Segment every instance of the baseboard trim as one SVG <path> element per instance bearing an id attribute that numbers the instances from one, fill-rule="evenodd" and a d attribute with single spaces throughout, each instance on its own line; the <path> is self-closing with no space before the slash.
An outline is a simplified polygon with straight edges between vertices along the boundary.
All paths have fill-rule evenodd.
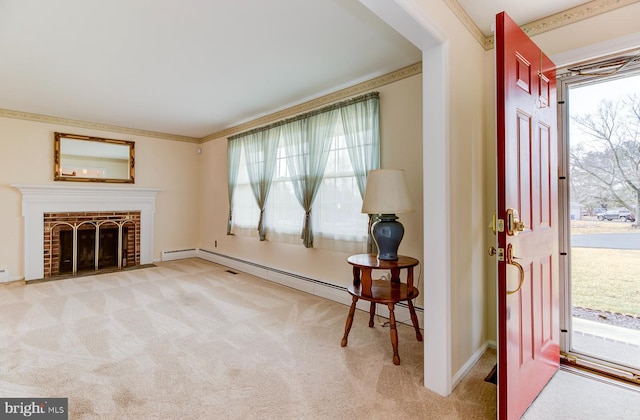
<path id="1" fill-rule="evenodd" d="M 469 373 L 475 364 L 479 361 L 482 356 L 490 346 L 489 341 L 486 341 L 467 361 L 455 374 L 452 379 L 452 389 L 454 389 Z"/>
<path id="2" fill-rule="evenodd" d="M 244 272 L 269 281 L 349 306 L 352 301 L 346 287 L 333 284 L 293 273 L 287 272 L 208 250 L 198 248 L 195 253 L 196 257 Z M 408 305 L 402 302 L 396 305 L 395 315 L 396 321 L 412 326 Z M 387 307 L 383 305 L 377 305 L 377 315 L 389 319 L 389 312 Z M 414 305 L 420 326 L 424 326 L 424 313 L 423 308 Z M 360 300 L 357 304 L 357 308 L 368 313 L 370 305 L 367 301 Z"/>
<path id="3" fill-rule="evenodd" d="M 4 278 L 0 280 L 0 284 L 9 283 L 17 281 L 21 281 L 24 280 L 24 277 L 18 276 L 12 276 L 14 277 L 10 277 Z"/>

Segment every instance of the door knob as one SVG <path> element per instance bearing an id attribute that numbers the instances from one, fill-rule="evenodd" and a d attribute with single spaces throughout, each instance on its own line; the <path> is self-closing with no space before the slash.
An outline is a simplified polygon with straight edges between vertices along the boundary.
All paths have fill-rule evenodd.
<path id="1" fill-rule="evenodd" d="M 504 248 L 496 248 L 493 246 L 488 247 L 488 252 L 489 256 L 497 256 L 497 260 L 501 262 L 505 261 L 504 256 Z"/>

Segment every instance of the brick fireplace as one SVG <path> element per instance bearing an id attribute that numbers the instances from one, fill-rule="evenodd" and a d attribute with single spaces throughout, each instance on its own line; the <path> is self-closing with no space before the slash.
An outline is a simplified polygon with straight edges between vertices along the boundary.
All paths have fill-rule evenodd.
<path id="1" fill-rule="evenodd" d="M 109 212 L 66 212 L 44 213 L 44 278 L 62 275 L 73 275 L 84 272 L 93 272 L 126 268 L 140 265 L 140 211 L 111 211 Z"/>
<path id="2" fill-rule="evenodd" d="M 63 271 L 68 269 L 70 262 L 72 273 L 74 268 L 78 271 L 78 264 L 82 258 L 82 269 L 89 268 L 92 260 L 97 267 L 108 265 L 113 269 L 153 263 L 154 241 L 154 221 L 156 196 L 160 189 L 119 185 L 86 185 L 66 184 L 24 185 L 11 185 L 22 193 L 22 213 L 24 220 L 24 280 L 35 280 L 60 274 L 60 252 L 54 253 L 54 247 L 60 247 L 61 243 L 61 232 L 75 231 L 75 234 L 62 233 L 63 239 L 67 245 L 71 240 L 72 247 L 77 247 L 81 242 L 85 249 L 83 253 L 89 255 L 75 256 L 75 263 L 66 256 Z M 118 238 L 114 245 L 108 245 L 106 236 Z M 102 255 L 100 249 L 101 242 L 103 244 Z M 90 246 L 92 239 L 95 245 Z"/>

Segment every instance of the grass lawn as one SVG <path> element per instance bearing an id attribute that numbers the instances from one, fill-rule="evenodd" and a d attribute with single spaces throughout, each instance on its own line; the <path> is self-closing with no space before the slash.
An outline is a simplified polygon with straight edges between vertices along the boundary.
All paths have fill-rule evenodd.
<path id="1" fill-rule="evenodd" d="M 599 249 L 591 248 L 572 248 L 571 259 L 572 299 L 573 306 L 607 311 L 629 315 L 640 316 L 640 250 Z"/>

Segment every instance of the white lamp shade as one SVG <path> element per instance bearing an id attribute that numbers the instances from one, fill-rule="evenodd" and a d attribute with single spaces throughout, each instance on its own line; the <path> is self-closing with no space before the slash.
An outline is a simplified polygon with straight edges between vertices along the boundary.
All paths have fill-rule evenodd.
<path id="1" fill-rule="evenodd" d="M 409 193 L 404 169 L 381 169 L 370 171 L 368 175 L 364 198 L 361 212 L 369 214 L 392 214 L 414 212 Z"/>

